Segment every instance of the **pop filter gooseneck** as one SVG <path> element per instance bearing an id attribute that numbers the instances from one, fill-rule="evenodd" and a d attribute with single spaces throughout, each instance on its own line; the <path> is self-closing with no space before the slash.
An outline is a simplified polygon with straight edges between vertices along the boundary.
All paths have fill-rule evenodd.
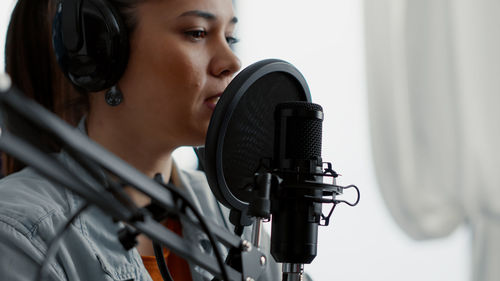
<path id="1" fill-rule="evenodd" d="M 211 119 L 206 138 L 204 167 L 210 187 L 218 200 L 233 211 L 237 211 L 241 214 L 240 222 L 231 221 L 235 225 L 249 225 L 249 221 L 244 222 L 249 204 L 254 196 L 251 190 L 254 180 L 254 174 L 262 164 L 262 159 L 272 160 L 275 130 L 274 113 L 276 105 L 286 102 L 300 101 L 311 102 L 310 92 L 304 77 L 294 66 L 284 61 L 275 59 L 268 59 L 256 63 L 242 70 L 230 83 L 219 100 Z"/>

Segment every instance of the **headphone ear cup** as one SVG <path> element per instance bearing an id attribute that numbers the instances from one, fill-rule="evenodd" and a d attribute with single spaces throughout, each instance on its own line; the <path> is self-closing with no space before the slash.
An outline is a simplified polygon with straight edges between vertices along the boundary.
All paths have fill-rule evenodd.
<path id="1" fill-rule="evenodd" d="M 66 0 L 59 2 L 53 24 L 53 44 L 57 60 L 63 72 L 77 87 L 82 88 L 90 92 L 94 92 L 107 89 L 116 84 L 122 75 L 127 65 L 129 49 L 127 30 L 116 9 L 104 0 Z"/>

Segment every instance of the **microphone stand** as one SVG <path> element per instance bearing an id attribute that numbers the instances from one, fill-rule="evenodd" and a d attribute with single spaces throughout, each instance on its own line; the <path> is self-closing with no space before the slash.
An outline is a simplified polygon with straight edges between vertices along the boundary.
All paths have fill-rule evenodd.
<path id="1" fill-rule="evenodd" d="M 55 158 L 37 148 L 21 137 L 16 136 L 0 127 L 0 149 L 39 171 L 43 175 L 85 199 L 89 203 L 93 204 L 117 221 L 122 221 L 157 242 L 165 246 L 181 257 L 197 265 L 221 279 L 226 273 L 229 280 L 257 280 L 265 268 L 262 259 L 266 259 L 265 255 L 256 247 L 249 247 L 250 243 L 230 233 L 226 230 L 214 224 L 205 224 L 208 230 L 207 235 L 213 234 L 217 241 L 230 248 L 241 251 L 241 271 L 237 271 L 228 265 L 217 263 L 213 257 L 203 253 L 194 245 L 171 231 L 155 220 L 151 213 L 131 206 L 119 200 L 110 193 L 106 192 L 106 187 L 97 180 L 91 184 L 81 179 Z M 98 167 L 111 174 L 121 182 L 138 190 L 150 197 L 155 203 L 163 208 L 168 212 L 182 214 L 174 202 L 172 194 L 165 187 L 173 188 L 167 184 L 163 185 L 149 178 L 91 140 L 84 136 L 78 131 L 35 102 L 23 96 L 18 90 L 11 86 L 10 79 L 6 74 L 0 74 L 0 107 L 24 122 L 48 133 L 63 145 L 68 148 L 72 155 L 78 155 L 85 159 L 82 168 Z M 187 222 L 203 230 L 201 221 L 194 221 L 192 219 Z M 85 171 L 92 175 L 93 171 L 88 169 Z"/>

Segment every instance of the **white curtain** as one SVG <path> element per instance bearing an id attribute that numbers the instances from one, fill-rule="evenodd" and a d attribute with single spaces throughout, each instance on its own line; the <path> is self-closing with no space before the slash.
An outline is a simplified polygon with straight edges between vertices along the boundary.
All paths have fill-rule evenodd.
<path id="1" fill-rule="evenodd" d="M 500 281 L 500 0 L 364 0 L 367 55 L 367 73 L 371 130 L 375 165 L 380 188 L 389 210 L 402 229 L 415 239 L 426 239 L 444 237 L 453 232 L 459 225 L 466 224 L 471 230 L 471 245 L 472 281 Z"/>

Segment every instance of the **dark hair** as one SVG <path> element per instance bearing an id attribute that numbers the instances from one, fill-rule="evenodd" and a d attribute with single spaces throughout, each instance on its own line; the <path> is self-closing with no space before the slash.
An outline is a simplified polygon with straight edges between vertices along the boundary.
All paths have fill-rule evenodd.
<path id="1" fill-rule="evenodd" d="M 87 93 L 74 87 L 59 69 L 52 46 L 52 22 L 57 1 L 53 0 L 38 0 L 34 1 L 24 0 L 18 0 L 11 16 L 6 38 L 5 55 L 6 71 L 10 76 L 14 85 L 28 97 L 33 99 L 69 123 L 75 125 L 88 111 L 89 102 Z M 135 13 L 135 8 L 141 0 L 108 0 L 119 12 L 127 27 L 129 33 L 133 32 L 137 24 Z M 23 163 L 2 152 L 2 174 L 6 175 L 18 171 L 24 167 Z M 46 151 L 52 151 L 56 152 L 61 149 L 51 142 L 50 137 L 41 133 L 31 132 L 39 140 L 40 147 Z M 4 119 L 6 129 L 14 133 L 18 130 L 13 121 L 7 114 Z"/>

